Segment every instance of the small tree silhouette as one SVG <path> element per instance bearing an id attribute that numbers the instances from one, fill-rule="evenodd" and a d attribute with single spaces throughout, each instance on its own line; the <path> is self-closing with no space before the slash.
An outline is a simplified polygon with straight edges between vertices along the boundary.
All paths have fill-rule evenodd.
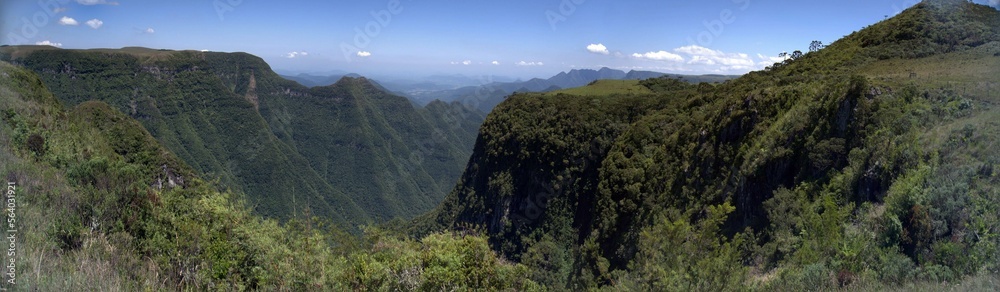
<path id="1" fill-rule="evenodd" d="M 812 41 L 809 48 L 809 52 L 813 52 L 818 51 L 824 48 L 825 46 L 822 41 L 815 40 L 813 41 Z"/>

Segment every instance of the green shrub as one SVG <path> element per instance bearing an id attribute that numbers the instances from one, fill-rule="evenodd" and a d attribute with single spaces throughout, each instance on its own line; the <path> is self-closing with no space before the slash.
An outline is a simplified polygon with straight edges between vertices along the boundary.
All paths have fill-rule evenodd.
<path id="1" fill-rule="evenodd" d="M 877 266 L 880 280 L 884 282 L 897 285 L 910 281 L 914 278 L 917 267 L 910 258 L 905 255 L 890 250 L 882 253 L 880 257 L 880 261 Z"/>
<path id="2" fill-rule="evenodd" d="M 915 277 L 919 280 L 931 282 L 951 282 L 955 280 L 956 276 L 954 272 L 951 268 L 945 266 L 939 265 L 933 265 L 922 267 L 917 269 Z"/>
<path id="3" fill-rule="evenodd" d="M 833 286 L 833 276 L 831 270 L 827 268 L 824 263 L 816 263 L 807 265 L 802 268 L 802 284 L 804 288 L 811 290 L 823 290 L 828 289 Z"/>
<path id="4" fill-rule="evenodd" d="M 44 156 L 46 151 L 45 139 L 41 135 L 33 134 L 28 137 L 27 142 L 27 148 L 38 156 Z"/>

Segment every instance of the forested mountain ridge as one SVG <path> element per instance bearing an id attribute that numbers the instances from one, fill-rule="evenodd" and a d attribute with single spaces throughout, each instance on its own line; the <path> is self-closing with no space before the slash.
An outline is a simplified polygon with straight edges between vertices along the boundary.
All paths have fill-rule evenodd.
<path id="1" fill-rule="evenodd" d="M 438 93 L 442 100 L 453 100 L 461 102 L 467 106 L 487 113 L 491 111 L 508 96 L 516 92 L 550 92 L 556 90 L 580 87 L 599 80 L 640 80 L 652 78 L 666 77 L 679 79 L 692 83 L 707 82 L 711 83 L 722 82 L 738 76 L 714 75 L 684 75 L 632 70 L 627 72 L 604 67 L 598 70 L 586 69 L 574 69 L 567 72 L 562 72 L 547 79 L 537 78 L 519 82 L 494 82 L 477 86 L 464 87 Z"/>
<path id="2" fill-rule="evenodd" d="M 258 59 L 246 54 L 159 51 L 137 48 L 85 52 L 27 47 L 0 47 L 0 69 L 0 171 L 16 189 L 18 235 L 18 285 L 3 288 L 50 291 L 104 290 L 481 291 L 612 290 L 658 291 L 945 290 L 997 291 L 1000 277 L 1000 111 L 1000 13 L 991 8 L 956 0 L 927 1 L 814 52 L 791 54 L 795 58 L 722 84 L 690 84 L 669 78 L 622 82 L 595 82 L 588 87 L 510 96 L 477 129 L 460 106 L 436 102 L 412 115 L 402 99 L 361 78 L 344 79 L 332 86 L 309 89 L 275 78 Z M 479 134 L 458 184 L 439 207 L 408 226 L 366 227 L 361 241 L 324 221 L 348 220 L 303 210 L 283 221 L 260 217 L 247 206 L 261 208 L 257 200 L 202 178 L 225 177 L 186 160 L 194 152 L 217 156 L 215 164 L 248 157 L 249 162 L 287 166 L 291 158 L 267 157 L 254 149 L 288 147 L 316 177 L 323 181 L 345 159 L 310 146 L 333 145 L 380 159 L 372 176 L 400 173 L 418 180 L 437 177 L 418 166 L 450 161 L 450 137 Z M 50 52 L 37 56 L 36 66 L 59 54 L 100 65 L 85 70 L 70 61 L 31 70 L 27 61 L 36 49 Z M 212 133 L 274 136 L 240 145 Z M 236 121 L 228 129 L 212 128 L 212 120 L 232 113 Z M 406 178 L 372 188 L 403 190 Z M 165 139 L 165 131 L 199 139 Z M 426 121 L 441 131 L 411 129 Z M 409 237 L 395 234 L 399 227 L 409 227 Z M 332 123 L 316 121 L 315 117 L 339 117 Z M 296 203 L 302 196 L 273 196 Z M 183 94 L 188 89 L 214 94 Z M 169 126 L 149 127 L 150 120 Z"/>
<path id="3" fill-rule="evenodd" d="M 308 88 L 277 76 L 261 58 L 243 53 L 224 53 L 126 48 L 118 50 L 65 50 L 48 47 L 18 46 L 0 48 L 2 58 L 37 72 L 55 95 L 71 106 L 92 99 L 104 101 L 141 122 L 150 133 L 206 177 L 219 177 L 223 185 L 246 193 L 260 214 L 282 218 L 308 210 L 315 215 L 332 218 L 340 224 L 352 225 L 398 217 L 411 217 L 433 207 L 454 183 L 471 148 L 474 137 L 466 127 L 476 128 L 483 117 L 456 104 L 432 113 L 426 109 L 412 107 L 405 98 L 388 94 L 364 79 L 346 78 L 332 86 Z M 442 118 L 455 122 L 441 123 Z"/>
<path id="4" fill-rule="evenodd" d="M 318 76 L 306 74 L 302 73 L 294 76 L 286 75 L 281 75 L 283 78 L 294 81 L 298 83 L 307 87 L 324 86 L 331 85 L 335 83 L 344 77 L 363 77 L 355 73 L 346 74 L 348 73 L 343 74 L 327 76 Z"/>
<path id="5" fill-rule="evenodd" d="M 818 51 L 791 54 L 795 58 L 725 83 L 689 85 L 671 79 L 653 79 L 641 82 L 649 91 L 609 93 L 603 96 L 565 94 L 518 94 L 506 99 L 488 116 L 462 180 L 439 208 L 417 221 L 412 231 L 483 229 L 496 250 L 532 268 L 535 282 L 572 290 L 604 285 L 643 290 L 726 290 L 755 285 L 777 289 L 812 289 L 961 279 L 964 275 L 998 273 L 1000 257 L 1000 187 L 997 171 L 1000 156 L 990 150 L 1000 138 L 997 107 L 1000 95 L 1000 13 L 992 8 L 963 1 L 940 0 L 922 2 L 896 16 L 858 31 Z"/>
<path id="6" fill-rule="evenodd" d="M 40 78 L 31 71 L 0 61 L 0 173 L 5 179 L 8 209 L 8 228 L 18 228 L 10 237 L 12 247 L 6 258 L 11 273 L 25 271 L 0 283 L 0 288 L 15 290 L 67 291 L 94 290 L 160 291 L 187 290 L 343 291 L 350 290 L 539 290 L 543 288 L 527 279 L 526 267 L 503 260 L 490 250 L 484 238 L 440 233 L 418 240 L 405 239 L 374 228 L 366 228 L 363 242 L 329 223 L 337 218 L 298 215 L 282 222 L 263 218 L 248 208 L 245 195 L 218 189 L 166 148 L 137 121 L 102 101 L 87 101 L 68 108 L 48 90 Z"/>

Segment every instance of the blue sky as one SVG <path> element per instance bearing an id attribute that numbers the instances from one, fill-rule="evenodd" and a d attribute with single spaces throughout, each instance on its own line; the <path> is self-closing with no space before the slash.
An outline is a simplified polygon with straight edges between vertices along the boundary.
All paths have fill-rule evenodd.
<path id="1" fill-rule="evenodd" d="M 401 0 L 349 1 L 176 0 L 0 0 L 0 44 L 51 44 L 66 48 L 116 48 L 128 46 L 252 53 L 265 59 L 273 68 L 283 71 L 342 71 L 381 75 L 490 74 L 520 77 L 544 77 L 575 68 L 599 68 L 604 66 L 625 70 L 634 69 L 687 74 L 721 73 L 740 74 L 767 66 L 781 51 L 806 50 L 813 39 L 828 43 L 915 4 L 917 0 L 774 1 L 758 0 L 674 1 L 553 0 L 463 1 Z"/>

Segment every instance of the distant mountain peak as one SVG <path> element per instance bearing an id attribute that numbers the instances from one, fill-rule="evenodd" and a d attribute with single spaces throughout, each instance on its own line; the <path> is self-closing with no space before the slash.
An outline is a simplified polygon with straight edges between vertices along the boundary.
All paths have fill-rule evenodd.
<path id="1" fill-rule="evenodd" d="M 342 78 L 331 86 L 341 88 L 354 88 L 372 92 L 380 92 L 389 95 L 396 95 L 396 94 L 384 87 L 376 81 L 360 75 L 354 74 L 354 76 L 349 75 Z"/>
<path id="2" fill-rule="evenodd" d="M 370 81 L 366 78 L 362 76 L 361 77 L 345 76 L 341 78 L 334 84 L 337 85 L 360 84 L 364 84 L 366 83 L 370 84 Z"/>

